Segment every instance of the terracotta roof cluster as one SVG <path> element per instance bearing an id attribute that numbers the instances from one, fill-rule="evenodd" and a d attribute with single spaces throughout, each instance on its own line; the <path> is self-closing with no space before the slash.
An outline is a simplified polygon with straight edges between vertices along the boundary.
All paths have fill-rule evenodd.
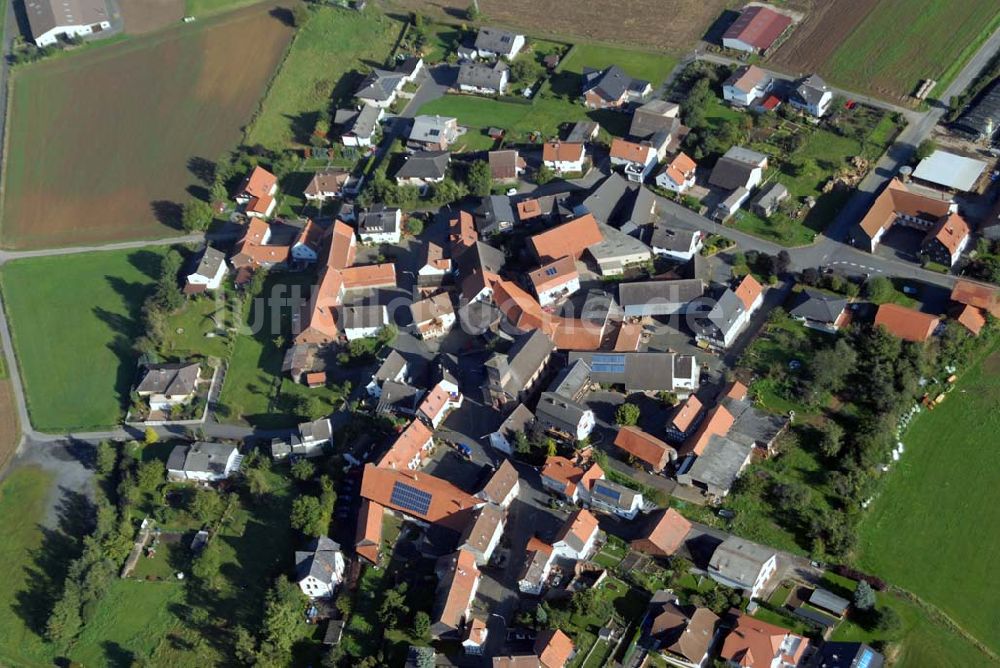
<path id="1" fill-rule="evenodd" d="M 681 151 L 664 167 L 664 173 L 669 177 L 672 182 L 679 184 L 683 183 L 694 175 L 697 165 L 694 160 Z"/>
<path id="2" fill-rule="evenodd" d="M 576 162 L 583 159 L 585 152 L 585 146 L 583 143 L 567 142 L 556 141 L 546 142 L 543 146 L 543 162 Z"/>
<path id="3" fill-rule="evenodd" d="M 768 73 L 755 65 L 749 65 L 736 70 L 726 82 L 726 85 L 732 86 L 745 93 L 750 92 L 769 77 Z"/>
<path id="4" fill-rule="evenodd" d="M 940 323 L 940 319 L 936 316 L 894 304 L 889 303 L 880 305 L 876 315 L 874 325 L 883 327 L 892 335 L 911 342 L 924 342 L 931 336 Z"/>
<path id="5" fill-rule="evenodd" d="M 786 629 L 760 620 L 745 614 L 740 614 L 733 629 L 725 639 L 721 653 L 721 658 L 741 666 L 751 666 L 772 665 L 774 659 L 780 656 L 783 664 L 796 666 L 809 645 L 809 641 L 805 638 L 797 635 Z M 794 651 L 790 654 L 783 653 L 783 648 L 786 644 L 786 640 L 792 640 L 787 646 Z"/>
<path id="6" fill-rule="evenodd" d="M 248 223 L 243 236 L 235 247 L 231 262 L 235 269 L 253 269 L 287 262 L 291 252 L 291 246 L 286 244 L 282 245 L 274 245 L 265 243 L 270 233 L 270 224 L 261 218 L 251 217 Z"/>
<path id="7" fill-rule="evenodd" d="M 671 422 L 674 428 L 681 432 L 687 432 L 694 423 L 701 411 L 702 407 L 702 402 L 692 393 L 686 400 L 675 414 Z"/>
<path id="8" fill-rule="evenodd" d="M 647 464 L 655 471 L 662 471 L 672 456 L 676 457 L 675 449 L 661 440 L 635 426 L 622 426 L 619 431 L 614 442 L 616 446 L 637 459 Z"/>
<path id="9" fill-rule="evenodd" d="M 535 651 L 543 668 L 562 668 L 566 665 L 573 653 L 574 647 L 571 639 L 559 629 L 542 631 L 536 639 Z"/>
<path id="10" fill-rule="evenodd" d="M 451 257 L 455 259 L 461 252 L 461 251 L 474 245 L 480 239 L 475 228 L 474 219 L 471 213 L 461 211 L 457 217 L 449 221 L 449 241 L 451 248 Z"/>
<path id="11" fill-rule="evenodd" d="M 537 294 L 579 278 L 575 262 L 572 257 L 566 256 L 548 263 L 529 273 L 528 276 Z"/>
<path id="12" fill-rule="evenodd" d="M 244 180 L 240 187 L 240 193 L 250 197 L 257 197 L 259 198 L 269 196 L 277 184 L 277 177 L 262 167 L 256 166 Z"/>
<path id="13" fill-rule="evenodd" d="M 302 327 L 295 339 L 295 343 L 328 343 L 336 339 L 339 334 L 337 319 L 337 308 L 341 306 L 343 291 L 351 289 L 394 286 L 396 282 L 395 266 L 391 263 L 351 267 L 356 255 L 356 242 L 353 229 L 338 219 L 332 228 L 331 239 L 324 264 L 318 277 L 307 312 L 303 314 Z"/>
<path id="14" fill-rule="evenodd" d="M 631 162 L 646 165 L 650 160 L 655 158 L 655 150 L 649 145 L 630 141 L 616 137 L 613 139 L 610 151 L 610 157 Z"/>
<path id="15" fill-rule="evenodd" d="M 493 503 L 500 504 L 507 496 L 510 492 L 519 482 L 519 476 L 517 471 L 508 459 L 504 459 L 486 484 L 477 495 Z"/>
<path id="16" fill-rule="evenodd" d="M 1000 318 L 1000 291 L 995 287 L 967 280 L 961 279 L 956 282 L 951 294 L 951 300 L 961 304 L 970 305 L 985 311 L 996 317 Z"/>
<path id="17" fill-rule="evenodd" d="M 442 573 L 438 588 L 439 599 L 436 605 L 435 623 L 458 629 L 462 624 L 466 611 L 470 608 L 477 584 L 481 574 L 476 564 L 474 553 L 460 549 L 453 554 L 442 558 Z"/>
<path id="18" fill-rule="evenodd" d="M 512 282 L 493 276 L 488 279 L 493 289 L 493 301 L 509 322 L 515 327 L 523 331 L 540 330 L 546 333 L 553 341 L 557 348 L 569 350 L 595 350 L 600 348 L 603 338 L 603 326 L 580 319 L 568 318 L 545 312 L 536 299 Z"/>
<path id="19" fill-rule="evenodd" d="M 927 239 L 933 239 L 937 241 L 952 255 L 960 250 L 971 231 L 969 226 L 963 217 L 956 213 L 952 213 L 945 217 L 942 217 L 934 227 L 928 232 Z"/>

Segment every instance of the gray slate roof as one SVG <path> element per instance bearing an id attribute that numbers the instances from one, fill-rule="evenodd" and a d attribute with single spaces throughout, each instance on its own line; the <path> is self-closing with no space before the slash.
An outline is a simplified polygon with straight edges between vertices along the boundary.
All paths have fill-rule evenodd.
<path id="1" fill-rule="evenodd" d="M 695 361 L 692 356 L 661 352 L 599 353 L 587 352 L 569 352 L 569 360 L 571 364 L 580 359 L 586 360 L 591 369 L 591 377 L 594 382 L 605 384 L 624 384 L 628 391 L 667 391 L 674 390 L 674 377 L 690 377 L 694 370 Z"/>
<path id="2" fill-rule="evenodd" d="M 403 73 L 378 69 L 374 69 L 362 82 L 355 96 L 360 99 L 380 102 L 388 100 L 401 86 L 405 76 Z"/>
<path id="3" fill-rule="evenodd" d="M 629 182 L 617 172 L 613 172 L 597 186 L 587 198 L 582 202 L 582 206 L 596 218 L 600 223 L 610 223 L 615 213 L 618 209 L 626 193 L 629 189 Z"/>
<path id="4" fill-rule="evenodd" d="M 627 74 L 615 64 L 603 70 L 595 70 L 591 68 L 585 68 L 583 74 L 583 92 L 593 91 L 605 100 L 614 101 L 619 99 L 628 91 L 640 91 L 649 85 L 649 81 L 634 79 Z"/>
<path id="5" fill-rule="evenodd" d="M 667 281 L 647 281 L 632 283 L 619 283 L 619 303 L 624 307 L 636 305 L 644 305 L 652 303 L 673 304 L 686 304 L 704 295 L 704 283 L 698 279 L 683 279 Z"/>
<path id="6" fill-rule="evenodd" d="M 541 396 L 535 411 L 536 418 L 544 428 L 554 428 L 574 435 L 580 422 L 589 409 L 584 405 L 572 400 L 568 397 L 551 392 L 544 392 Z"/>
<path id="7" fill-rule="evenodd" d="M 377 414 L 396 412 L 412 413 L 416 411 L 423 394 L 422 390 L 407 384 L 392 380 L 388 380 L 383 383 L 382 390 L 376 409 Z"/>
<path id="8" fill-rule="evenodd" d="M 371 105 L 362 105 L 361 110 L 345 109 L 338 109 L 334 116 L 334 124 L 341 127 L 343 132 L 355 135 L 359 137 L 371 137 L 377 126 L 381 109 Z"/>
<path id="9" fill-rule="evenodd" d="M 414 118 L 409 137 L 410 141 L 437 143 L 441 142 L 443 137 L 448 144 L 455 139 L 455 131 L 451 123 L 457 119 L 451 117 L 447 117 L 427 115 L 422 115 Z"/>
<path id="10" fill-rule="evenodd" d="M 698 333 L 714 338 L 719 334 L 723 335 L 731 329 L 744 309 L 743 304 L 735 292 L 727 288 L 719 297 L 709 311 L 695 318 L 692 327 Z"/>
<path id="11" fill-rule="evenodd" d="M 583 394 L 590 383 L 591 371 L 585 360 L 578 359 L 562 369 L 547 389 L 551 392 L 572 399 L 577 399 Z"/>
<path id="12" fill-rule="evenodd" d="M 398 374 L 406 369 L 407 363 L 404 357 L 397 350 L 392 349 L 383 361 L 373 377 L 376 382 L 382 382 L 396 377 Z"/>
<path id="13" fill-rule="evenodd" d="M 729 490 L 739 475 L 753 448 L 752 444 L 739 442 L 723 436 L 713 435 L 703 452 L 693 463 L 688 473 L 692 480 L 704 483 L 708 486 L 722 490 Z"/>
<path id="14" fill-rule="evenodd" d="M 748 586 L 752 586 L 764 564 L 776 553 L 773 549 L 744 540 L 735 536 L 728 536 L 715 550 L 710 560 L 709 568 L 726 578 L 738 582 L 744 583 Z"/>
<path id="15" fill-rule="evenodd" d="M 484 27 L 479 29 L 474 45 L 477 50 L 486 51 L 501 54 L 506 54 L 510 52 L 511 47 L 518 34 L 506 30 L 490 27 Z"/>
<path id="16" fill-rule="evenodd" d="M 772 209 L 789 196 L 787 188 L 782 184 L 776 181 L 770 183 L 763 187 L 756 197 L 752 200 L 751 204 L 766 209 Z"/>
<path id="17" fill-rule="evenodd" d="M 181 470 L 191 472 L 222 474 L 230 455 L 237 449 L 235 445 L 209 442 L 196 442 L 189 446 L 179 445 L 174 448 L 169 456 L 167 466 L 168 470 Z"/>
<path id="18" fill-rule="evenodd" d="M 370 304 L 372 305 L 359 305 L 345 306 L 341 307 L 340 320 L 344 329 L 353 329 L 379 327 L 387 324 L 386 309 L 383 305 Z"/>
<path id="19" fill-rule="evenodd" d="M 480 234 L 487 236 L 499 231 L 501 222 L 513 225 L 518 220 L 511 205 L 510 198 L 505 195 L 491 195 L 483 198 L 479 207 L 475 213 L 475 222 L 477 230 Z"/>
<path id="20" fill-rule="evenodd" d="M 848 299 L 817 290 L 807 288 L 802 291 L 795 305 L 789 312 L 793 317 L 806 319 L 822 323 L 833 324 L 838 318 L 847 306 Z"/>
<path id="21" fill-rule="evenodd" d="M 446 151 L 418 151 L 409 156 L 396 174 L 396 178 L 439 179 L 446 176 L 450 160 L 450 153 Z"/>
<path id="22" fill-rule="evenodd" d="M 688 230 L 671 228 L 661 224 L 656 224 L 653 229 L 649 244 L 653 247 L 663 249 L 667 251 L 686 252 L 690 249 L 694 238 L 701 233 L 696 230 Z"/>
<path id="23" fill-rule="evenodd" d="M 607 480 L 599 480 L 594 483 L 591 490 L 591 497 L 610 505 L 625 510 L 631 509 L 638 492 L 617 483 Z"/>
<path id="24" fill-rule="evenodd" d="M 515 434 L 519 432 L 526 432 L 531 426 L 534 421 L 535 417 L 527 407 L 522 404 L 518 404 L 510 415 L 501 424 L 496 431 L 510 442 L 515 438 Z"/>
<path id="25" fill-rule="evenodd" d="M 629 134 L 634 137 L 641 139 L 647 138 L 659 132 L 666 132 L 672 136 L 677 134 L 681 126 L 681 121 L 676 115 L 671 117 L 664 115 L 678 106 L 674 103 L 660 100 L 651 100 L 636 109 L 633 113 Z"/>
<path id="26" fill-rule="evenodd" d="M 638 239 L 610 226 L 598 224 L 603 237 L 601 242 L 591 246 L 587 250 L 597 263 L 601 264 L 618 261 L 630 260 L 636 255 L 645 255 L 647 259 L 652 256 L 651 249 L 644 243 Z"/>
<path id="27" fill-rule="evenodd" d="M 309 576 L 313 577 L 323 582 L 330 583 L 334 575 L 336 564 L 335 558 L 340 549 L 339 544 L 327 537 L 323 536 L 311 541 L 305 551 L 296 551 L 295 558 L 297 579 L 301 580 Z"/>
<path id="28" fill-rule="evenodd" d="M 811 74 L 797 81 L 792 92 L 792 99 L 802 104 L 812 106 L 818 104 L 825 93 L 830 90 L 824 80 L 818 74 Z"/>
<path id="29" fill-rule="evenodd" d="M 499 354 L 495 355 L 487 362 L 488 366 L 502 364 L 509 366 L 510 378 L 502 389 L 511 396 L 515 396 L 525 388 L 527 382 L 542 366 L 548 359 L 554 349 L 554 343 L 542 330 L 535 330 L 519 337 L 515 342 L 506 356 Z"/>
<path id="30" fill-rule="evenodd" d="M 398 209 L 387 207 L 383 204 L 377 203 L 372 205 L 370 209 L 361 214 L 359 222 L 359 229 L 363 235 L 364 232 L 383 233 L 394 233 L 398 228 L 396 217 Z"/>
<path id="31" fill-rule="evenodd" d="M 217 249 L 207 246 L 204 251 L 196 269 L 196 274 L 206 277 L 214 277 L 218 271 L 220 266 L 223 266 L 225 262 L 225 254 Z"/>
<path id="32" fill-rule="evenodd" d="M 460 66 L 457 82 L 459 86 L 463 85 L 499 91 L 505 80 L 508 67 L 502 60 L 491 65 L 467 61 Z"/>
<path id="33" fill-rule="evenodd" d="M 194 392 L 200 369 L 200 365 L 195 362 L 183 363 L 155 364 L 147 366 L 145 374 L 136 388 L 136 392 L 172 395 L 188 395 Z"/>

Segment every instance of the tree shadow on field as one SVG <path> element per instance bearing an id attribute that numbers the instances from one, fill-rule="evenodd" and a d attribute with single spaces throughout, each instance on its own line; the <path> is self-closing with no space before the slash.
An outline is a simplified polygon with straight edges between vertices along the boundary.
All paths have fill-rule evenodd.
<path id="1" fill-rule="evenodd" d="M 44 634 L 48 618 L 55 603 L 61 595 L 69 564 L 80 555 L 82 546 L 80 539 L 92 531 L 96 512 L 94 505 L 85 495 L 59 486 L 57 492 L 62 496 L 56 507 L 57 519 L 57 528 L 39 526 L 42 539 L 38 547 L 30 553 L 31 563 L 24 568 L 24 581 L 27 587 L 16 594 L 13 609 L 29 629 L 40 636 Z"/>
<path id="2" fill-rule="evenodd" d="M 150 279 L 157 280 L 159 279 L 163 261 L 163 256 L 158 253 L 146 250 L 139 250 L 129 254 L 127 258 L 130 264 Z M 131 289 L 132 293 L 124 292 L 119 293 L 126 297 L 132 298 L 139 288 L 133 284 L 118 285 L 113 281 L 114 277 L 109 277 L 109 283 L 117 292 L 120 288 L 125 289 Z M 130 288 L 127 286 L 134 286 Z"/>
<path id="3" fill-rule="evenodd" d="M 193 176 L 206 186 L 210 185 L 214 182 L 216 174 L 216 164 L 210 160 L 196 156 L 189 159 L 186 166 Z"/>
<path id="4" fill-rule="evenodd" d="M 284 7 L 275 7 L 269 11 L 269 15 L 279 21 L 287 27 L 293 28 L 296 27 L 296 22 L 294 14 L 291 9 Z"/>
<path id="5" fill-rule="evenodd" d="M 192 197 L 210 203 L 210 193 L 208 189 L 200 185 L 196 185 L 192 184 L 186 188 L 187 193 Z"/>
<path id="6" fill-rule="evenodd" d="M 165 200 L 156 200 L 151 203 L 151 209 L 154 216 L 161 224 L 177 229 L 181 229 L 182 206 L 178 203 Z"/>
<path id="7" fill-rule="evenodd" d="M 111 667 L 129 668 L 135 664 L 136 657 L 135 653 L 123 647 L 119 644 L 111 641 L 106 641 L 101 643 L 105 659 L 105 665 Z"/>
<path id="8" fill-rule="evenodd" d="M 300 143 L 307 144 L 315 128 L 317 120 L 319 119 L 319 112 L 305 112 L 297 115 L 286 115 L 286 118 L 289 122 L 295 141 Z"/>

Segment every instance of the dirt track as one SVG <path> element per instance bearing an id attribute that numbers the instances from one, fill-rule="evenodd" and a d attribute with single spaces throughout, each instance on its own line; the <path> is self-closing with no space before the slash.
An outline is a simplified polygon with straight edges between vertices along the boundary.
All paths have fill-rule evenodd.
<path id="1" fill-rule="evenodd" d="M 879 0 L 838 0 L 834 2 L 819 2 L 807 13 L 804 21 L 797 25 L 789 38 L 768 60 L 779 69 L 794 73 L 809 73 L 821 70 L 836 50 L 851 33 L 879 3 Z"/>
<path id="2" fill-rule="evenodd" d="M 479 0 L 481 11 L 488 20 L 522 29 L 536 35 L 547 34 L 565 37 L 578 37 L 621 44 L 625 46 L 633 45 L 679 53 L 691 48 L 730 3 L 725 0 L 582 0 L 555 3 L 542 0 Z M 409 10 L 426 12 L 454 20 L 463 20 L 469 3 L 465 0 L 397 0 Z"/>

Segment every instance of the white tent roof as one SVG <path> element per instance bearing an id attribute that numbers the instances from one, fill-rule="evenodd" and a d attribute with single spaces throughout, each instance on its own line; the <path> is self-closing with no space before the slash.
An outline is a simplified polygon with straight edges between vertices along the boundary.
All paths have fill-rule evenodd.
<path id="1" fill-rule="evenodd" d="M 913 178 L 940 185 L 959 191 L 969 191 L 987 167 L 987 162 L 958 155 L 937 149 L 932 155 L 920 162 L 913 174 Z"/>

